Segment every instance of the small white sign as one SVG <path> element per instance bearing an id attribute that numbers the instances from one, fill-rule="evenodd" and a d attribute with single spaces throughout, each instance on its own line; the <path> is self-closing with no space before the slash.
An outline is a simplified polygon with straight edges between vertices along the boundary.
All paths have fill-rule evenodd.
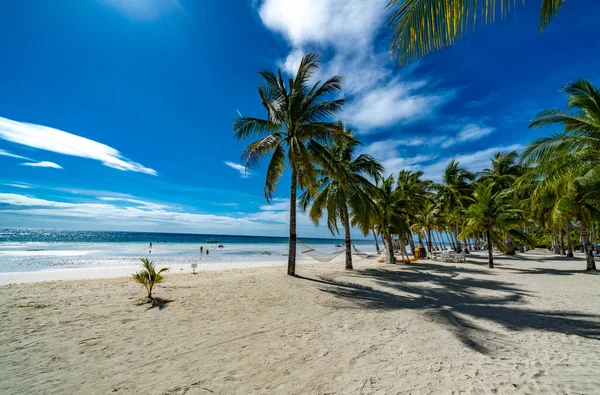
<path id="1" fill-rule="evenodd" d="M 193 263 L 192 262 L 191 267 L 193 271 L 194 274 L 197 267 L 197 263 Z"/>

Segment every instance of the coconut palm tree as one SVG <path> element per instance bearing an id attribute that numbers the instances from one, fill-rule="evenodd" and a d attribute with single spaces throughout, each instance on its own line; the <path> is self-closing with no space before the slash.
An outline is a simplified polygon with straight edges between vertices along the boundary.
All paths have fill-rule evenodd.
<path id="1" fill-rule="evenodd" d="M 542 190 L 555 189 L 562 185 L 568 190 L 576 208 L 576 217 L 582 238 L 585 242 L 587 269 L 592 271 L 595 267 L 594 257 L 587 238 L 587 229 L 583 218 L 586 205 L 591 203 L 598 190 L 590 194 L 590 188 L 595 188 L 595 181 L 600 178 L 600 91 L 584 78 L 567 85 L 562 91 L 567 94 L 568 112 L 557 109 L 543 111 L 536 115 L 529 126 L 531 129 L 557 125 L 563 127 L 563 132 L 554 134 L 549 137 L 537 139 L 527 147 L 522 154 L 522 163 L 531 166 L 528 177 L 540 179 L 538 188 Z"/>
<path id="2" fill-rule="evenodd" d="M 512 0 L 488 0 L 484 1 L 472 0 L 390 0 L 387 7 L 393 10 L 389 18 L 389 26 L 393 29 L 391 51 L 398 63 L 406 64 L 419 59 L 442 48 L 454 45 L 457 40 L 461 38 L 471 29 L 475 28 L 477 20 L 481 20 L 485 24 L 493 22 L 498 14 L 503 18 L 516 6 L 516 2 Z M 542 0 L 539 22 L 540 31 L 544 30 L 564 4 L 566 0 Z"/>
<path id="3" fill-rule="evenodd" d="M 432 199 L 428 199 L 420 206 L 415 218 L 415 220 L 419 231 L 425 232 L 427 236 L 427 251 L 431 254 L 433 250 L 432 239 L 432 230 L 436 229 L 440 221 L 440 208 Z"/>
<path id="4" fill-rule="evenodd" d="M 490 269 L 494 267 L 493 258 L 493 245 L 495 245 L 501 250 L 508 250 L 503 241 L 504 234 L 510 233 L 518 237 L 525 237 L 522 233 L 518 231 L 519 226 L 524 222 L 520 217 L 522 210 L 518 209 L 512 200 L 510 191 L 505 190 L 494 192 L 495 186 L 493 182 L 489 181 L 485 181 L 477 184 L 473 193 L 473 202 L 466 210 L 466 221 L 462 231 L 458 237 L 462 239 L 472 236 L 476 236 L 479 232 L 483 232 L 487 240 L 488 254 L 488 261 Z"/>
<path id="5" fill-rule="evenodd" d="M 407 219 L 410 212 L 414 209 L 410 200 L 403 197 L 394 186 L 394 180 L 393 176 L 389 176 L 378 185 L 375 194 L 375 213 L 374 217 L 377 230 L 384 238 L 388 254 L 388 263 L 395 263 L 394 252 L 393 235 L 397 235 L 402 238 L 409 234 L 410 231 Z"/>
<path id="6" fill-rule="evenodd" d="M 523 167 L 518 162 L 519 155 L 515 150 L 510 152 L 499 152 L 494 154 L 490 168 L 483 169 L 478 175 L 480 180 L 489 180 L 493 182 L 498 190 L 504 190 L 512 187 L 517 178 L 523 174 Z"/>
<path id="7" fill-rule="evenodd" d="M 373 203 L 369 196 L 373 194 L 374 185 L 368 179 L 380 180 L 383 168 L 374 158 L 366 154 L 355 156 L 355 150 L 361 144 L 347 128 L 340 122 L 338 126 L 343 134 L 322 148 L 315 147 L 313 154 L 320 166 L 318 183 L 319 189 L 317 194 L 313 196 L 310 190 L 305 191 L 300 199 L 300 206 L 305 211 L 309 210 L 309 217 L 318 226 L 325 212 L 327 216 L 327 225 L 332 234 L 339 234 L 338 224 L 341 223 L 344 229 L 346 254 L 345 259 L 345 266 L 346 270 L 352 270 L 352 244 L 350 231 L 351 227 L 350 217 L 361 217 L 373 212 Z M 370 232 L 371 228 L 367 225 L 360 228 L 365 236 Z"/>
<path id="8" fill-rule="evenodd" d="M 316 184 L 317 172 L 310 147 L 318 147 L 320 143 L 337 134 L 339 130 L 336 124 L 330 121 L 331 117 L 342 109 L 344 99 L 328 100 L 331 96 L 340 93 L 342 86 L 342 77 L 334 76 L 322 83 L 319 81 L 310 86 L 309 81 L 317 69 L 319 56 L 315 53 L 307 53 L 302 59 L 295 77 L 288 79 L 286 84 L 279 69 L 274 73 L 266 71 L 260 73 L 264 80 L 264 85 L 258 87 L 258 91 L 262 104 L 267 112 L 267 118 L 237 117 L 233 123 L 234 136 L 238 139 L 256 137 L 260 139 L 247 146 L 242 156 L 247 169 L 256 167 L 264 156 L 271 155 L 267 170 L 264 191 L 266 199 L 270 201 L 287 165 L 291 171 L 288 275 L 295 275 L 296 247 L 296 199 L 298 186 L 302 189 L 314 188 Z"/>
<path id="9" fill-rule="evenodd" d="M 414 172 L 409 170 L 401 170 L 399 173 L 396 184 L 396 193 L 403 199 L 410 200 L 413 210 L 408 213 L 408 222 L 411 229 L 416 223 L 416 217 L 420 209 L 428 198 L 430 197 L 433 184 L 430 180 L 422 180 L 423 172 L 419 171 Z M 412 233 L 408 240 L 414 253 L 414 243 Z"/>
<path id="10" fill-rule="evenodd" d="M 155 263 L 151 261 L 146 258 L 139 258 L 142 263 L 142 270 L 141 270 L 133 275 L 133 279 L 137 282 L 141 284 L 146 288 L 147 292 L 147 301 L 153 301 L 152 292 L 154 285 L 162 282 L 164 278 L 162 274 L 168 271 L 168 268 L 163 268 L 157 271 Z"/>
<path id="11" fill-rule="evenodd" d="M 458 235 L 458 224 L 462 221 L 464 209 L 470 201 L 470 197 L 473 189 L 471 182 L 475 179 L 475 175 L 460 166 L 461 165 L 453 159 L 444 170 L 441 183 L 432 186 L 437 192 L 436 197 L 442 206 L 449 226 L 451 227 L 457 250 L 459 246 Z"/>

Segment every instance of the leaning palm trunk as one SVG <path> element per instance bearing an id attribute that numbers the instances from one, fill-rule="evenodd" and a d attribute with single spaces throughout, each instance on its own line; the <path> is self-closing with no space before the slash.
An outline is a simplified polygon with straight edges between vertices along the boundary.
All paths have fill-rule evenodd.
<path id="1" fill-rule="evenodd" d="M 559 229 L 560 245 L 559 243 L 560 249 L 560 255 L 565 255 L 565 247 L 564 238 L 564 234 L 562 229 Z"/>
<path id="2" fill-rule="evenodd" d="M 394 263 L 394 248 L 391 235 L 389 233 L 385 235 L 385 240 L 386 246 L 388 253 L 388 263 Z"/>
<path id="3" fill-rule="evenodd" d="M 292 169 L 292 175 L 290 195 L 290 216 L 289 241 L 288 264 L 288 269 L 287 274 L 295 277 L 296 249 L 297 236 L 296 231 L 296 202 L 297 182 L 297 178 L 296 169 Z"/>
<path id="4" fill-rule="evenodd" d="M 459 227 L 457 222 L 454 227 L 454 231 L 453 233 L 456 243 L 456 250 L 457 252 L 462 249 L 461 247 L 461 243 L 458 238 L 459 233 Z"/>
<path id="5" fill-rule="evenodd" d="M 414 255 L 415 248 L 414 237 L 411 231 L 410 233 L 409 231 L 408 235 L 409 239 L 409 243 L 411 250 L 411 251 Z"/>
<path id="6" fill-rule="evenodd" d="M 378 242 L 376 233 L 374 228 L 371 228 L 374 239 L 376 250 L 377 254 L 380 254 L 380 249 L 379 244 Z"/>
<path id="7" fill-rule="evenodd" d="M 488 256 L 489 268 L 494 268 L 493 257 L 493 249 L 491 240 L 490 236 L 490 232 L 488 228 L 486 231 L 487 244 L 488 250 Z"/>
<path id="8" fill-rule="evenodd" d="M 591 228 L 593 244 L 593 252 L 596 252 L 597 246 L 597 239 L 595 225 L 595 220 L 592 220 Z"/>
<path id="9" fill-rule="evenodd" d="M 552 234 L 552 249 L 554 253 L 558 254 L 558 241 L 557 236 L 555 231 L 553 231 Z"/>
<path id="10" fill-rule="evenodd" d="M 590 242 L 589 242 L 587 229 L 583 221 L 579 215 L 577 220 L 580 231 L 582 246 L 584 251 L 586 255 L 586 270 L 596 270 L 596 267 Z"/>
<path id="11" fill-rule="evenodd" d="M 345 236 L 345 270 L 353 270 L 352 257 L 352 245 L 350 231 L 350 227 L 348 209 L 346 203 L 342 209 L 345 211 L 342 214 L 342 221 L 344 222 Z"/>
<path id="12" fill-rule="evenodd" d="M 432 246 L 432 242 L 431 238 L 432 236 L 431 229 L 429 228 L 427 228 L 427 248 L 429 253 L 431 254 L 433 249 Z"/>
<path id="13" fill-rule="evenodd" d="M 570 230 L 568 225 L 568 221 L 565 217 L 564 221 L 565 231 L 567 238 L 567 257 L 573 257 L 573 251 L 571 237 Z"/>

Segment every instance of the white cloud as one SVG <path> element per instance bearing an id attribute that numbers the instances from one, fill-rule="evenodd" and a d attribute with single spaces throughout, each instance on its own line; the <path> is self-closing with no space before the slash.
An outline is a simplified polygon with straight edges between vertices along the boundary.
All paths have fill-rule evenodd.
<path id="1" fill-rule="evenodd" d="M 118 9 L 130 18 L 141 20 L 153 20 L 171 12 L 178 10 L 184 11 L 178 0 L 101 0 L 106 3 Z"/>
<path id="2" fill-rule="evenodd" d="M 31 167 L 54 168 L 57 169 L 63 169 L 63 167 L 53 162 L 46 161 L 42 161 L 40 162 L 29 162 L 23 163 L 20 165 Z"/>
<path id="3" fill-rule="evenodd" d="M 293 48 L 280 65 L 287 73 L 295 73 L 301 58 L 306 49 L 316 48 L 322 50 L 334 49 L 332 58 L 324 64 L 314 79 L 321 80 L 337 74 L 344 76 L 344 92 L 349 95 L 349 103 L 342 116 L 350 123 L 358 127 L 361 133 L 400 122 L 405 123 L 429 117 L 453 95 L 453 91 L 433 92 L 433 85 L 423 79 L 415 81 L 408 74 L 401 79 L 397 77 L 398 73 L 392 69 L 387 51 L 376 51 L 374 45 L 375 37 L 385 25 L 387 14 L 385 8 L 387 0 L 366 1 L 362 0 L 264 0 L 259 7 L 259 14 L 265 26 L 271 30 L 284 36 L 291 44 Z"/>
<path id="4" fill-rule="evenodd" d="M 89 227 L 108 223 L 131 229 L 155 229 L 180 231 L 185 230 L 197 233 L 210 233 L 219 232 L 231 234 L 249 233 L 281 236 L 287 234 L 289 219 L 289 199 L 279 199 L 274 206 L 264 206 L 258 212 L 227 215 L 200 214 L 176 210 L 165 204 L 150 203 L 140 199 L 122 199 L 102 197 L 103 203 L 78 203 L 49 200 L 20 194 L 0 193 L 0 212 L 5 220 L 7 215 L 19 216 L 19 223 L 25 224 L 25 220 L 35 221 L 41 217 L 62 218 L 71 222 L 84 220 Z M 298 211 L 298 230 L 300 235 L 312 235 L 327 236 L 328 232 L 324 228 L 316 229 L 306 214 Z M 117 205 L 110 202 L 125 201 L 133 205 Z M 35 226 L 35 222 L 26 222 Z M 267 207 L 272 209 L 262 210 Z M 268 227 L 264 226 L 267 221 Z"/>
<path id="5" fill-rule="evenodd" d="M 350 103 L 344 112 L 345 117 L 351 125 L 355 125 L 362 130 L 369 130 L 393 125 L 402 122 L 407 123 L 430 117 L 434 111 L 451 97 L 452 93 L 446 95 L 421 95 L 415 92 L 422 84 L 407 84 L 395 79 L 384 86 L 372 90 Z"/>
<path id="6" fill-rule="evenodd" d="M 170 208 L 170 206 L 149 202 L 142 200 L 133 198 L 121 197 L 103 196 L 105 197 L 97 197 L 97 199 L 104 201 L 110 201 L 108 202 L 115 201 L 113 202 L 120 201 L 135 204 L 148 209 L 163 209 Z"/>
<path id="7" fill-rule="evenodd" d="M 284 35 L 293 45 L 298 47 L 308 43 L 333 44 L 337 46 L 367 46 L 385 18 L 383 10 L 388 0 L 374 0 L 370 1 L 354 0 L 264 0 L 259 9 L 259 14 L 264 24 L 270 29 Z"/>
<path id="8" fill-rule="evenodd" d="M 156 171 L 123 157 L 120 152 L 113 148 L 104 144 L 60 130 L 45 126 L 15 121 L 0 117 L 0 138 L 15 143 L 35 148 L 62 154 L 91 159 L 100 161 L 106 166 L 120 170 L 138 172 L 153 175 L 157 175 Z"/>
<path id="9" fill-rule="evenodd" d="M 27 160 L 31 160 L 30 158 L 23 156 L 11 153 L 5 150 L 0 149 L 0 156 L 5 156 L 20 159 Z"/>
<path id="10" fill-rule="evenodd" d="M 29 184 L 21 183 L 6 183 L 2 185 L 13 187 L 16 188 L 25 189 L 29 189 L 33 188 L 33 186 Z"/>
<path id="11" fill-rule="evenodd" d="M 224 164 L 233 169 L 239 172 L 242 178 L 248 178 L 252 173 L 250 170 L 246 169 L 246 167 L 240 164 L 229 161 L 225 161 Z"/>
<path id="12" fill-rule="evenodd" d="M 448 139 L 442 143 L 442 148 L 447 148 L 451 146 L 459 143 L 470 142 L 476 141 L 490 134 L 496 130 L 491 127 L 484 126 L 480 126 L 476 124 L 467 124 L 460 130 L 456 137 Z"/>
<path id="13" fill-rule="evenodd" d="M 433 164 L 427 164 L 438 157 L 444 149 L 459 143 L 466 143 L 476 141 L 491 133 L 496 129 L 471 123 L 462 127 L 455 136 L 446 135 L 409 137 L 402 139 L 391 139 L 376 141 L 361 148 L 360 152 L 368 154 L 379 160 L 385 168 L 387 174 L 395 174 L 400 170 L 423 170 L 429 178 L 439 180 L 442 171 L 451 159 L 456 159 L 469 169 L 473 168 L 477 171 L 485 166 L 479 166 L 483 163 L 487 164 L 488 160 L 496 151 L 521 149 L 520 144 L 507 147 L 496 147 L 471 154 L 463 154 L 453 157 L 447 157 Z M 406 153 L 417 148 L 417 151 L 422 152 L 418 147 L 428 147 L 425 153 L 407 155 Z"/>
<path id="14" fill-rule="evenodd" d="M 491 157 L 497 152 L 501 152 L 520 151 L 525 147 L 521 144 L 514 144 L 507 146 L 501 146 L 488 148 L 483 150 L 471 153 L 466 153 L 458 155 L 446 157 L 433 164 L 422 167 L 421 169 L 424 173 L 426 178 L 436 181 L 440 181 L 443 171 L 450 161 L 454 159 L 459 162 L 460 165 L 470 171 L 477 172 L 490 165 Z"/>

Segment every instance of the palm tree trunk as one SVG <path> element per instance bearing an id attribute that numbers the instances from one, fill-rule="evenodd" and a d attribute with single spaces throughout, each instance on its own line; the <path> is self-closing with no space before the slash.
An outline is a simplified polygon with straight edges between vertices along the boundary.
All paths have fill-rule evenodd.
<path id="1" fill-rule="evenodd" d="M 562 229 L 559 229 L 560 245 L 560 253 L 561 255 L 565 255 L 565 248 L 564 237 L 564 233 Z"/>
<path id="2" fill-rule="evenodd" d="M 552 234 L 552 249 L 554 253 L 558 254 L 558 241 L 557 236 L 555 231 L 553 231 Z"/>
<path id="3" fill-rule="evenodd" d="M 461 250 L 461 245 L 459 240 L 458 239 L 459 232 L 458 228 L 458 224 L 457 222 L 454 226 L 454 230 L 453 234 L 456 242 L 456 251 L 459 252 L 457 251 Z"/>
<path id="4" fill-rule="evenodd" d="M 567 257 L 573 257 L 573 250 L 572 246 L 570 230 L 568 225 L 568 221 L 565 217 L 564 222 L 565 230 L 567 238 Z"/>
<path id="5" fill-rule="evenodd" d="M 581 217 L 581 209 L 580 209 L 577 220 L 580 231 L 581 239 L 583 250 L 586 255 L 586 270 L 596 270 L 596 267 L 590 242 L 589 242 L 587 229 Z"/>
<path id="6" fill-rule="evenodd" d="M 296 213 L 296 203 L 297 181 L 297 176 L 296 169 L 292 168 L 292 174 L 290 196 L 290 212 L 289 241 L 288 264 L 288 269 L 287 274 L 291 276 L 295 276 L 296 250 L 297 237 L 296 230 L 296 224 L 297 220 Z"/>
<path id="7" fill-rule="evenodd" d="M 423 239 L 424 234 L 422 235 L 421 231 L 419 231 L 417 232 L 419 247 L 421 250 L 421 255 L 423 258 L 427 256 L 426 255 L 424 248 Z M 413 250 L 413 254 L 415 253 Z"/>
<path id="8" fill-rule="evenodd" d="M 394 263 L 394 248 L 391 235 L 389 233 L 385 235 L 385 237 L 386 247 L 388 251 L 388 263 Z"/>
<path id="9" fill-rule="evenodd" d="M 408 236 L 408 240 L 411 250 L 414 256 L 415 247 L 414 240 L 414 236 L 412 232 L 413 231 L 409 231 Z"/>
<path id="10" fill-rule="evenodd" d="M 345 256 L 345 270 L 353 270 L 352 257 L 352 251 L 350 229 L 349 217 L 347 204 L 344 204 L 342 216 L 342 220 L 344 221 L 345 237 L 345 245 L 346 249 Z"/>
<path id="11" fill-rule="evenodd" d="M 372 229 L 371 228 L 374 239 L 375 245 L 377 254 L 380 254 L 380 249 L 379 244 L 377 238 L 377 236 L 375 232 L 375 228 L 374 227 Z"/>
<path id="12" fill-rule="evenodd" d="M 592 220 L 591 230 L 592 234 L 593 246 L 592 252 L 596 252 L 597 246 L 597 239 L 595 225 L 595 220 Z"/>
<path id="13" fill-rule="evenodd" d="M 488 256 L 489 268 L 494 268 L 493 257 L 493 252 L 492 243 L 491 241 L 489 229 L 486 230 L 486 235 L 488 247 Z"/>
<path id="14" fill-rule="evenodd" d="M 427 247 L 428 251 L 431 255 L 432 251 L 432 243 L 431 236 L 432 238 L 431 229 L 429 228 L 427 228 L 427 236 L 428 234 Z"/>

